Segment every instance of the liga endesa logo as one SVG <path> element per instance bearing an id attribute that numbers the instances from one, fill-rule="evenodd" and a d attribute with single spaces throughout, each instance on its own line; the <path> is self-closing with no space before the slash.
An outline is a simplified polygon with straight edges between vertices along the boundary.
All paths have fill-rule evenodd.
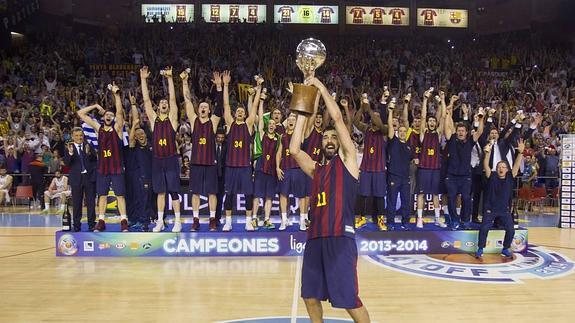
<path id="1" fill-rule="evenodd" d="M 469 255 L 455 255 L 435 258 L 431 255 L 404 255 L 382 256 L 367 256 L 373 263 L 386 268 L 405 273 L 432 278 L 463 282 L 488 283 L 523 283 L 523 280 L 536 278 L 541 279 L 552 279 L 573 273 L 575 265 L 570 259 L 557 253 L 541 247 L 530 245 L 528 251 L 524 253 L 516 253 L 514 260 L 504 263 L 466 263 L 462 261 Z"/>

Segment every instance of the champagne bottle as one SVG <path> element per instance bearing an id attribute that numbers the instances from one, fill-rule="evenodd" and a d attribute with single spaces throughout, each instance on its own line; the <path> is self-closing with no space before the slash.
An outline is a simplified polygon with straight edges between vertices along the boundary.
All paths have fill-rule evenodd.
<path id="1" fill-rule="evenodd" d="M 70 231 L 71 229 L 71 215 L 68 207 L 67 200 L 66 203 L 65 209 L 62 215 L 62 231 Z"/>

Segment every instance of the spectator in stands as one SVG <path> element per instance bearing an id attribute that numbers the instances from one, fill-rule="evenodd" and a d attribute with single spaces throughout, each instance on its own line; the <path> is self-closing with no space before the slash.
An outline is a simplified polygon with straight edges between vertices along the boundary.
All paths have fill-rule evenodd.
<path id="1" fill-rule="evenodd" d="M 42 155 L 37 153 L 35 159 L 29 164 L 30 182 L 32 186 L 34 202 L 33 208 L 36 204 L 39 210 L 41 208 L 42 194 L 44 193 L 45 181 L 44 176 L 47 172 L 47 167 L 42 161 Z"/>

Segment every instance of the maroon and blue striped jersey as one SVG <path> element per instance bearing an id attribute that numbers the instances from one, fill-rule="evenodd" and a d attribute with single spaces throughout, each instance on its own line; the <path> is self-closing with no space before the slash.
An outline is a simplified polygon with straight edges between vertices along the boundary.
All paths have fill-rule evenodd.
<path id="1" fill-rule="evenodd" d="M 320 130 L 314 126 L 313 129 L 308 137 L 304 142 L 305 150 L 308 155 L 315 161 L 317 162 L 321 161 L 323 157 L 322 150 L 322 140 L 323 136 Z"/>
<path id="2" fill-rule="evenodd" d="M 335 155 L 328 164 L 324 165 L 316 163 L 315 171 L 312 183 L 312 192 L 310 200 L 311 213 L 310 211 L 311 227 L 308 229 L 307 240 L 323 237 L 332 237 L 345 236 L 355 238 L 354 223 L 354 209 L 359 186 L 359 181 L 349 173 L 339 155 Z"/>
<path id="3" fill-rule="evenodd" d="M 228 146 L 226 164 L 227 167 L 249 167 L 251 159 L 250 152 L 251 152 L 250 145 L 252 141 L 252 137 L 249 132 L 247 123 L 238 124 L 234 121 L 232 124 L 228 133 Z"/>
<path id="4" fill-rule="evenodd" d="M 412 128 L 408 128 L 408 136 L 407 141 L 415 155 L 414 158 L 418 159 L 421 151 L 421 144 L 420 140 L 419 131 L 416 130 Z"/>
<path id="5" fill-rule="evenodd" d="M 364 141 L 364 151 L 360 171 L 377 172 L 381 172 L 385 171 L 386 163 L 386 149 L 387 141 L 384 139 L 385 137 L 382 131 L 378 130 L 369 129 L 365 132 Z"/>
<path id="6" fill-rule="evenodd" d="M 293 132 L 291 133 L 287 133 L 287 131 L 284 135 L 283 134 L 281 139 L 282 147 L 282 155 L 280 165 L 280 167 L 282 170 L 298 168 L 300 167 L 290 154 L 289 147 L 291 139 Z"/>
<path id="7" fill-rule="evenodd" d="M 419 168 L 426 169 L 440 169 L 440 140 L 439 135 L 437 131 L 429 132 L 431 131 L 425 131 L 423 142 L 421 144 L 421 151 L 419 155 Z"/>
<path id="8" fill-rule="evenodd" d="M 267 134 L 263 136 L 262 145 L 262 154 L 258 163 L 261 167 L 261 171 L 266 174 L 276 176 L 276 153 L 278 145 L 278 139 L 276 135 L 274 138 L 270 138 Z"/>
<path id="9" fill-rule="evenodd" d="M 104 126 L 100 126 L 98 133 L 98 145 L 99 149 L 98 156 L 98 174 L 103 175 L 115 175 L 122 174 L 124 169 L 123 164 L 123 160 L 121 150 L 122 143 L 115 129 L 112 126 L 108 131 L 104 130 Z"/>
<path id="10" fill-rule="evenodd" d="M 194 127 L 192 135 L 192 153 L 191 164 L 198 165 L 215 165 L 216 161 L 215 154 L 215 136 L 211 119 L 205 123 L 201 123 L 199 118 L 195 118 Z"/>
<path id="11" fill-rule="evenodd" d="M 275 131 L 276 133 L 282 135 L 286 133 L 284 132 L 286 132 L 284 127 L 283 124 L 279 123 L 281 124 L 276 124 L 276 128 Z"/>
<path id="12" fill-rule="evenodd" d="M 152 149 L 153 153 L 153 157 L 160 158 L 164 158 L 173 156 L 177 154 L 176 147 L 176 133 L 169 118 L 167 117 L 162 121 L 158 116 L 154 122 L 153 138 Z"/>

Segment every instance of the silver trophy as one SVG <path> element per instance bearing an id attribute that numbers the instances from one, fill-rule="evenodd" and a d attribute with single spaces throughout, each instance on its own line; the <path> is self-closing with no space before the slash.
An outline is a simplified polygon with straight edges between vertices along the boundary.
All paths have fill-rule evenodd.
<path id="1" fill-rule="evenodd" d="M 297 55 L 296 60 L 296 64 L 303 73 L 305 79 L 313 75 L 316 69 L 324 63 L 326 58 L 326 49 L 324 44 L 318 40 L 313 38 L 309 38 L 301 41 L 296 50 Z M 315 98 L 317 94 L 317 88 L 302 84 L 293 84 L 294 88 L 293 89 L 292 99 L 290 103 L 290 111 L 306 115 L 310 115 L 313 113 Z"/>

